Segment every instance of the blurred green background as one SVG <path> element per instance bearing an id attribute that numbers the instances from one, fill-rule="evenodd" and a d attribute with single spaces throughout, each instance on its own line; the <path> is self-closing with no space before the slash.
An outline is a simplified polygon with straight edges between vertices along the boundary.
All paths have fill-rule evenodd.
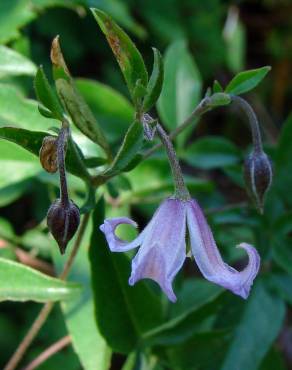
<path id="1" fill-rule="evenodd" d="M 292 122 L 291 109 L 292 83 L 292 0 L 252 0 L 248 1 L 188 0 L 0 0 L 0 119 L 0 126 L 10 125 L 41 131 L 50 129 L 50 123 L 38 113 L 33 86 L 33 79 L 37 66 L 42 64 L 47 74 L 52 78 L 49 54 L 52 40 L 58 34 L 65 58 L 73 76 L 78 78 L 77 85 L 99 121 L 113 147 L 117 147 L 132 119 L 133 111 L 122 75 L 107 43 L 93 18 L 88 7 L 97 7 L 107 12 L 129 33 L 144 57 L 149 70 L 152 65 L 152 46 L 158 48 L 165 56 L 166 77 L 175 79 L 174 87 L 186 106 L 183 111 L 171 95 L 167 104 L 162 98 L 153 114 L 159 116 L 167 129 L 172 130 L 200 100 L 215 79 L 225 86 L 238 71 L 271 65 L 273 69 L 256 90 L 246 96 L 258 116 L 262 129 L 265 147 L 275 164 L 274 184 L 268 197 L 264 216 L 259 216 L 249 203 L 244 189 L 241 168 L 243 159 L 251 148 L 249 127 L 233 108 L 221 108 L 205 115 L 197 126 L 176 140 L 176 145 L 192 195 L 197 198 L 205 209 L 219 245 L 228 261 L 235 261 L 242 255 L 230 248 L 242 240 L 257 246 L 263 259 L 262 278 L 282 277 L 270 282 L 277 294 L 269 296 L 260 286 L 255 288 L 258 293 L 248 308 L 237 298 L 225 293 L 222 305 L 211 318 L 217 331 L 213 334 L 203 328 L 186 339 L 181 346 L 157 347 L 153 352 L 161 361 L 156 369 L 186 370 L 190 369 L 211 370 L 225 369 L 240 370 L 292 370 L 292 247 L 291 243 L 292 219 L 290 207 L 292 203 Z M 0 256 L 22 262 L 49 274 L 54 274 L 51 258 L 52 240 L 48 235 L 45 218 L 48 207 L 58 193 L 58 178 L 45 173 L 35 158 L 14 144 L 0 141 Z M 172 184 L 166 158 L 161 152 L 125 175 L 111 181 L 108 187 L 108 215 L 133 215 L 140 225 L 145 225 L 159 201 L 171 193 Z M 40 304 L 3 302 L 0 305 L 0 369 L 4 366 L 39 310 Z M 24 359 L 25 364 L 67 332 L 60 308 L 57 306 Z M 80 360 L 70 346 L 41 365 L 38 369 L 81 369 Z M 187 262 L 183 272 L 193 290 L 182 284 L 182 277 L 178 278 L 178 290 L 181 286 L 182 307 L 196 304 L 186 297 L 201 293 L 194 281 L 194 263 Z M 79 179 L 69 176 L 70 189 L 79 204 L 84 201 L 84 188 Z M 86 155 L 98 155 L 96 147 L 76 133 L 76 139 Z M 121 369 L 126 357 L 120 354 L 113 354 L 110 370 Z M 248 367 L 237 367 L 235 359 L 249 358 Z M 17 56 L 8 53 L 7 48 L 17 51 Z"/>

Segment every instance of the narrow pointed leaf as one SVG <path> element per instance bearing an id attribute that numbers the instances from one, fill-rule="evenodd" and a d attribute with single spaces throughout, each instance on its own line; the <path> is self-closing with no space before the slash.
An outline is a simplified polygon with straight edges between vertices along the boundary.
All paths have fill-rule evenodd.
<path id="1" fill-rule="evenodd" d="M 270 66 L 267 66 L 260 68 L 246 71 L 238 73 L 230 82 L 227 86 L 225 90 L 225 92 L 230 94 L 239 95 L 247 92 L 255 88 L 263 79 L 271 69 L 271 67 Z"/>
<path id="2" fill-rule="evenodd" d="M 104 204 L 101 200 L 96 207 L 93 216 L 93 231 L 90 244 L 90 257 L 94 295 L 96 321 L 101 333 L 109 344 L 115 351 L 123 353 L 129 353 L 134 350 L 142 336 L 143 333 L 160 324 L 162 319 L 162 309 L 159 298 L 146 286 L 145 282 L 140 282 L 133 287 L 128 286 L 128 281 L 130 274 L 130 261 L 126 255 L 122 253 L 112 253 L 109 249 L 104 237 L 98 226 L 103 223 L 104 217 Z"/>
<path id="3" fill-rule="evenodd" d="M 73 283 L 68 283 L 55 278 L 52 278 L 33 269 L 22 264 L 6 259 L 0 258 L 0 301 L 8 300 L 22 302 L 31 300 L 38 302 L 58 301 L 59 300 L 70 299 L 81 294 L 81 285 Z"/>
<path id="4" fill-rule="evenodd" d="M 139 83 L 146 88 L 148 80 L 148 75 L 142 56 L 130 38 L 114 21 L 109 15 L 98 9 L 92 9 L 93 14 L 102 31 L 105 35 L 110 46 L 118 62 L 127 84 L 130 93 L 135 103 L 136 102 L 135 89 L 138 83 Z"/>
<path id="5" fill-rule="evenodd" d="M 62 120 L 63 118 L 63 111 L 61 106 L 55 93 L 51 87 L 46 76 L 42 67 L 39 67 L 36 74 L 34 82 L 35 91 L 38 99 L 49 111 L 53 113 L 52 117 L 57 118 L 55 119 Z"/>
<path id="6" fill-rule="evenodd" d="M 79 93 L 75 86 L 74 80 L 71 76 L 64 59 L 60 46 L 58 36 L 53 41 L 51 51 L 51 58 L 53 65 L 53 71 L 57 92 L 64 106 L 77 128 L 85 135 L 94 142 L 101 146 L 108 154 L 110 151 L 107 141 L 101 129 L 92 112 L 82 96 Z"/>
<path id="7" fill-rule="evenodd" d="M 220 83 L 216 80 L 215 80 L 213 84 L 213 93 L 219 93 L 223 92 L 223 88 Z"/>
<path id="8" fill-rule="evenodd" d="M 126 170 L 128 165 L 135 159 L 138 152 L 141 148 L 143 140 L 143 131 L 141 123 L 138 121 L 134 121 L 130 127 L 119 150 L 110 167 L 103 175 L 111 177 L 119 173 L 124 170 Z"/>
<path id="9" fill-rule="evenodd" d="M 270 294 L 262 282 L 258 282 L 254 288 L 246 304 L 244 311 L 239 322 L 229 349 L 225 357 L 221 370 L 234 370 L 234 363 L 237 370 L 257 370 L 262 360 L 278 335 L 284 320 L 285 312 L 285 306 L 282 300 L 278 297 Z"/>
<path id="10" fill-rule="evenodd" d="M 154 104 L 155 106 L 155 104 L 159 97 L 162 89 L 163 79 L 163 62 L 162 57 L 160 53 L 157 49 L 153 48 L 154 58 L 153 69 L 147 87 L 147 92 L 144 98 L 143 103 L 143 111 L 147 111 L 151 109 Z"/>

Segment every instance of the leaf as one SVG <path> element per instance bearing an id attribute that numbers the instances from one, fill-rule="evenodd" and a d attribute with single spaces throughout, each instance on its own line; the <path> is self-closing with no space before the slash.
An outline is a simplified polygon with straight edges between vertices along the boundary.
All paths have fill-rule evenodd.
<path id="1" fill-rule="evenodd" d="M 34 82 L 35 91 L 38 99 L 49 111 L 53 113 L 53 117 L 61 121 L 63 120 L 63 111 L 61 106 L 55 94 L 50 85 L 42 67 L 39 67 L 36 74 Z"/>
<path id="2" fill-rule="evenodd" d="M 292 275 L 292 253 L 291 242 L 290 240 L 286 240 L 286 238 L 282 238 L 278 241 L 275 237 L 272 244 L 272 255 L 275 262 L 287 272 Z"/>
<path id="3" fill-rule="evenodd" d="M 43 139 L 50 134 L 43 132 L 31 131 L 19 128 L 7 127 L 0 127 L 0 138 L 13 142 L 39 157 L 39 152 L 42 145 Z M 78 158 L 77 154 L 73 147 L 71 142 L 69 141 L 68 149 L 66 156 L 66 164 L 69 172 L 70 172 L 76 176 L 81 178 L 87 181 L 89 175 L 85 168 L 80 163 L 80 158 Z M 41 167 L 38 168 L 41 170 Z"/>
<path id="4" fill-rule="evenodd" d="M 276 338 L 282 326 L 285 315 L 285 306 L 282 300 L 276 296 L 272 296 L 266 289 L 262 282 L 258 282 L 253 288 L 252 292 L 246 303 L 244 311 L 236 329 L 232 342 L 224 360 L 221 370 L 234 370 L 234 363 L 237 370 L 257 370 L 262 360 L 268 351 L 273 342 Z"/>
<path id="5" fill-rule="evenodd" d="M 14 50 L 7 47 L 3 45 L 0 45 L 0 78 L 5 77 L 11 76 L 26 75 L 30 76 L 36 74 L 36 68 L 35 64 L 25 57 Z"/>
<path id="6" fill-rule="evenodd" d="M 246 71 L 238 73 L 234 78 L 230 81 L 225 90 L 225 92 L 230 94 L 239 95 L 247 92 L 255 88 L 263 79 L 271 69 L 271 67 L 270 66 L 267 66 L 260 68 Z"/>
<path id="7" fill-rule="evenodd" d="M 81 293 L 81 287 L 79 284 L 69 283 L 50 277 L 24 265 L 6 259 L 0 258 L 0 301 L 8 300 L 22 302 L 31 300 L 38 302 L 58 301 L 59 300 L 70 299 Z"/>
<path id="8" fill-rule="evenodd" d="M 119 173 L 125 169 L 135 157 L 137 153 L 141 148 L 143 140 L 143 129 L 141 123 L 138 121 L 134 121 L 132 125 L 130 126 L 122 144 L 110 167 L 105 171 L 104 175 L 110 177 L 111 177 Z"/>
<path id="9" fill-rule="evenodd" d="M 197 140 L 192 144 L 190 145 L 185 153 L 183 153 L 183 158 L 190 164 L 196 167 L 205 169 L 218 168 L 231 165 L 239 162 L 240 158 L 240 152 L 232 142 L 224 138 L 213 136 L 209 136 Z"/>
<path id="10" fill-rule="evenodd" d="M 69 279 L 80 283 L 83 287 L 82 295 L 80 295 L 74 299 L 68 300 L 61 305 L 65 320 L 72 342 L 73 347 L 79 357 L 82 367 L 86 370 L 107 370 L 110 368 L 111 356 L 111 351 L 104 339 L 99 332 L 95 320 L 93 298 L 91 283 L 90 269 L 87 248 L 82 247 L 88 245 L 91 232 L 91 227 L 87 227 L 81 247 L 78 252 L 78 256 L 75 260 L 69 275 Z M 53 258 L 56 269 L 61 272 L 65 262 L 56 249 L 53 253 Z"/>
<path id="11" fill-rule="evenodd" d="M 246 50 L 246 37 L 245 28 L 243 24 L 240 20 L 238 7 L 230 7 L 228 12 L 228 16 L 224 28 L 223 35 L 226 46 L 226 58 L 227 64 L 231 71 L 235 73 L 243 69 L 245 64 Z"/>
<path id="12" fill-rule="evenodd" d="M 163 68 L 163 61 L 160 53 L 157 49 L 153 48 L 154 58 L 153 68 L 151 76 L 147 86 L 147 92 L 144 98 L 143 103 L 143 111 L 145 112 L 149 111 L 159 98 L 162 88 L 164 71 Z"/>
<path id="13" fill-rule="evenodd" d="M 122 353 L 129 353 L 134 350 L 141 338 L 143 333 L 160 324 L 162 320 L 162 309 L 159 298 L 146 286 L 145 282 L 140 282 L 133 287 L 128 286 L 128 279 L 130 275 L 130 262 L 126 254 L 110 252 L 106 242 L 104 236 L 98 227 L 104 221 L 104 202 L 101 200 L 96 207 L 93 216 L 93 229 L 90 246 L 90 257 L 95 306 L 96 321 L 102 335 L 113 350 Z"/>
<path id="14" fill-rule="evenodd" d="M 170 45 L 166 52 L 164 60 L 164 80 L 162 90 L 157 107 L 162 121 L 166 124 L 169 129 L 174 129 L 188 117 L 195 108 L 201 97 L 202 82 L 200 74 L 192 57 L 187 48 L 185 41 L 176 41 Z"/>
<path id="15" fill-rule="evenodd" d="M 171 306 L 171 315 L 170 319 L 161 325 L 144 334 L 144 341 L 149 345 L 167 346 L 184 342 L 191 337 L 197 332 L 202 330 L 200 326 L 204 325 L 206 319 L 215 313 L 220 303 L 220 294 L 223 292 L 221 288 L 199 279 L 190 279 L 185 281 L 182 289 L 179 293 L 177 302 Z"/>
<path id="16" fill-rule="evenodd" d="M 227 345 L 230 340 L 230 333 L 223 330 L 221 331 L 212 331 L 195 334 L 192 338 L 182 344 L 174 346 L 169 346 L 166 350 L 167 359 L 170 364 L 171 369 L 188 370 L 200 369 L 205 370 L 214 370 L 214 364 L 220 363 Z"/>
<path id="17" fill-rule="evenodd" d="M 19 127 L 30 130 L 46 130 L 55 125 L 60 125 L 56 120 L 52 119 L 45 118 L 40 115 L 38 108 L 38 103 L 33 100 L 27 99 L 18 91 L 16 87 L 6 84 L 0 82 L 0 126 L 12 126 Z"/>
<path id="18" fill-rule="evenodd" d="M 282 127 L 278 145 L 276 150 L 275 159 L 275 175 L 273 181 L 273 186 L 277 191 L 277 196 L 282 199 L 291 207 L 292 203 L 292 199 L 290 195 L 290 191 L 292 184 L 292 164 L 291 166 L 292 148 L 291 144 L 292 138 L 292 113 L 290 113 L 284 123 Z"/>
<path id="19" fill-rule="evenodd" d="M 91 109 L 95 117 L 110 143 L 115 143 L 123 137 L 129 126 L 132 123 L 135 111 L 133 107 L 126 98 L 117 91 L 108 86 L 101 83 L 100 82 L 87 79 L 77 79 L 75 81 L 77 88 Z"/>
<path id="20" fill-rule="evenodd" d="M 292 305 L 292 277 L 284 274 L 272 274 L 266 277 L 265 278 L 265 282 L 271 291 L 271 292 L 275 293 L 284 300 L 291 305 Z"/>
<path id="21" fill-rule="evenodd" d="M 108 143 L 91 110 L 77 90 L 66 64 L 59 43 L 59 38 L 58 36 L 52 41 L 51 54 L 51 58 L 53 65 L 53 73 L 56 85 L 57 92 L 64 106 L 71 118 L 73 122 L 80 131 L 91 140 L 99 145 L 109 154 L 110 150 Z"/>
<path id="22" fill-rule="evenodd" d="M 130 12 L 129 4 L 123 2 L 119 0 L 102 0 L 97 2 L 100 9 L 108 13 L 115 19 L 124 27 L 131 31 L 133 33 L 142 38 L 146 37 L 146 32 L 144 28 L 136 22 Z M 88 6 L 89 6 L 95 3 L 93 1 L 87 0 Z"/>
<path id="23" fill-rule="evenodd" d="M 213 84 L 213 93 L 219 93 L 223 92 L 223 89 L 220 83 L 216 80 L 215 80 Z"/>
<path id="24" fill-rule="evenodd" d="M 146 88 L 148 80 L 148 74 L 142 56 L 127 34 L 116 24 L 110 16 L 98 9 L 92 9 L 92 12 L 102 31 L 105 35 L 110 46 L 114 54 L 123 74 L 134 103 L 136 103 L 135 89 L 139 81 L 141 85 Z"/>

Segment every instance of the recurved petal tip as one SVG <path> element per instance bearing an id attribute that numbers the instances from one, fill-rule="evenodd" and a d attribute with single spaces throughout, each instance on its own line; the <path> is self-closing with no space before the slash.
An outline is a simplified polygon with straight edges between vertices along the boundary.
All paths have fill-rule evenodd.
<path id="1" fill-rule="evenodd" d="M 104 233 L 109 246 L 110 250 L 114 252 L 123 252 L 127 251 L 136 247 L 140 244 L 140 238 L 141 234 L 135 239 L 131 242 L 129 242 L 122 240 L 116 235 L 115 231 L 118 226 L 122 224 L 128 224 L 134 226 L 132 227 L 137 227 L 136 222 L 126 217 L 121 217 L 119 218 L 106 219 L 103 224 L 99 226 L 100 230 Z"/>
<path id="2" fill-rule="evenodd" d="M 254 279 L 258 272 L 260 264 L 260 258 L 258 253 L 254 247 L 246 243 L 239 244 L 239 247 L 245 249 L 249 258 L 248 264 L 243 271 L 238 271 L 224 262 L 214 240 L 212 233 L 202 212 L 202 211 L 196 201 L 192 201 L 188 209 L 187 218 L 191 242 L 192 253 L 201 272 L 206 279 L 219 285 L 229 290 L 245 299 L 248 297 Z"/>

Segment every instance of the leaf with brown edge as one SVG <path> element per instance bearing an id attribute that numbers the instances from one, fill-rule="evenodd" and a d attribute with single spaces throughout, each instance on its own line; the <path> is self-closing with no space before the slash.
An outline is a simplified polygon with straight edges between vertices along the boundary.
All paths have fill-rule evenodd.
<path id="1" fill-rule="evenodd" d="M 91 9 L 94 16 L 106 38 L 115 56 L 123 74 L 134 103 L 137 103 L 137 98 L 135 94 L 135 89 L 138 83 L 139 84 L 147 88 L 148 78 L 148 74 L 142 56 L 130 38 L 114 21 L 110 16 L 98 9 Z"/>

